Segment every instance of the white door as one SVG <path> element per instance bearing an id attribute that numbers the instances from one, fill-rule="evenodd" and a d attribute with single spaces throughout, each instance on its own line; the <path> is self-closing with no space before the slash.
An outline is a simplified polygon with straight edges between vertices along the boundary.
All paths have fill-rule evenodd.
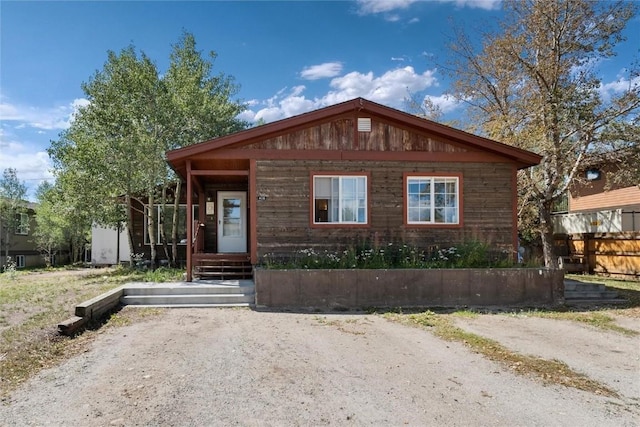
<path id="1" fill-rule="evenodd" d="M 247 253 L 246 192 L 218 192 L 217 205 L 218 203 L 218 227 L 217 231 L 218 239 L 218 252 L 223 253 Z"/>

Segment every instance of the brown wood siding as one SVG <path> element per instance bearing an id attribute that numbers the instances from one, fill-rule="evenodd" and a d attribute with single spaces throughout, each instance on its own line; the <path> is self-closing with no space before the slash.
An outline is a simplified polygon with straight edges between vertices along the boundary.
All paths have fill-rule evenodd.
<path id="1" fill-rule="evenodd" d="M 257 237 L 259 258 L 268 253 L 287 254 L 306 248 L 333 249 L 348 247 L 367 240 L 374 244 L 403 243 L 422 248 L 447 247 L 467 241 L 476 240 L 490 243 L 493 247 L 511 251 L 513 232 L 511 163 L 450 163 L 323 161 L 291 161 L 257 160 Z M 310 172 L 365 172 L 370 174 L 368 201 L 370 222 L 366 228 L 349 227 L 317 228 L 310 226 Z M 403 176 L 404 172 L 429 174 L 448 173 L 460 173 L 463 181 L 463 225 L 458 228 L 415 228 L 403 225 Z"/>
<path id="2" fill-rule="evenodd" d="M 256 143 L 246 145 L 241 149 L 286 150 L 378 151 L 410 151 L 433 152 L 467 152 L 467 149 L 445 142 L 425 133 L 419 133 L 414 130 L 397 127 L 372 117 L 372 128 L 370 132 L 357 132 L 357 138 L 355 138 L 354 119 L 350 117 L 336 119 L 330 122 L 318 124 L 310 127 L 301 129 Z"/>
<path id="3" fill-rule="evenodd" d="M 588 192 L 583 189 L 583 196 L 574 196 L 572 193 L 569 200 L 569 212 L 592 210 L 600 210 L 608 208 L 627 206 L 634 207 L 640 211 L 640 188 L 636 186 L 606 191 L 601 187 L 605 184 L 601 180 L 598 185 L 598 189 L 593 188 Z"/>

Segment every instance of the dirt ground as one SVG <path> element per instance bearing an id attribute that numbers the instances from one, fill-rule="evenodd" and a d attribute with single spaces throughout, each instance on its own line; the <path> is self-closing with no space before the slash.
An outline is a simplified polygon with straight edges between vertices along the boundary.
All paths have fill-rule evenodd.
<path id="1" fill-rule="evenodd" d="M 247 309 L 172 309 L 162 315 L 124 327 L 104 329 L 85 353 L 42 373 L 17 390 L 0 408 L 0 426 L 214 426 L 381 425 L 388 426 L 473 425 L 496 426 L 631 426 L 640 424 L 640 339 L 596 330 L 587 326 L 555 320 L 487 316 L 459 321 L 462 327 L 496 339 L 514 350 L 562 359 L 572 367 L 614 388 L 622 398 L 611 398 L 557 386 L 545 386 L 535 380 L 517 375 L 458 344 L 444 341 L 431 335 L 427 330 L 391 322 L 378 315 L 260 312 Z"/>

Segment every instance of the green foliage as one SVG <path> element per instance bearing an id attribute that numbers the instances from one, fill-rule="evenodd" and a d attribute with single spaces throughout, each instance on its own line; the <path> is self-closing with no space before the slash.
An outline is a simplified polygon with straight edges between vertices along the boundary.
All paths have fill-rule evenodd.
<path id="1" fill-rule="evenodd" d="M 235 118 L 245 109 L 245 105 L 231 99 L 238 92 L 232 78 L 222 74 L 212 75 L 214 52 L 209 60 L 204 59 L 201 52 L 196 50 L 194 37 L 186 32 L 171 51 L 169 69 L 161 74 L 154 62 L 143 52 L 138 52 L 133 45 L 118 52 L 109 51 L 103 69 L 96 72 L 82 87 L 89 104 L 78 110 L 71 125 L 49 149 L 57 179 L 56 186 L 74 209 L 88 214 L 90 220 L 102 225 L 115 226 L 123 222 L 132 230 L 130 211 L 134 208 L 141 213 L 154 212 L 154 203 L 168 203 L 164 189 L 174 185 L 177 178 L 165 161 L 166 151 L 230 133 L 244 128 L 247 124 Z M 152 213 L 147 217 L 152 251 L 151 257 L 155 260 L 156 223 Z M 144 210 L 140 203 L 148 204 L 148 209 Z M 136 242 L 129 241 L 133 248 Z"/>
<path id="2" fill-rule="evenodd" d="M 408 268 L 504 268 L 514 266 L 508 253 L 495 253 L 491 251 L 488 245 L 480 242 L 469 242 L 463 244 L 429 253 L 407 245 L 389 243 L 384 247 L 373 248 L 366 243 L 340 251 L 330 251 L 316 252 L 313 248 L 300 250 L 293 256 L 279 256 L 275 254 L 264 254 L 262 264 L 265 268 L 274 269 L 381 269 Z"/>
<path id="3" fill-rule="evenodd" d="M 36 209 L 36 227 L 33 234 L 34 243 L 43 256 L 47 267 L 51 267 L 53 257 L 58 253 L 62 246 L 68 243 L 75 247 L 76 245 L 83 247 L 90 224 L 79 222 L 77 212 L 69 209 L 63 203 L 64 199 L 58 196 L 56 189 L 50 184 L 45 182 L 39 186 L 36 195 L 38 202 Z M 72 261 L 76 260 L 72 256 Z"/>

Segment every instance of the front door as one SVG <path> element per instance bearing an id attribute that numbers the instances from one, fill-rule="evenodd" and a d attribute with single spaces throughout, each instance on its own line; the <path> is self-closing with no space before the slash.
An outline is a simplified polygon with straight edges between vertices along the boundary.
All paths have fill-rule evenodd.
<path id="1" fill-rule="evenodd" d="M 218 236 L 218 252 L 223 253 L 247 253 L 246 192 L 218 192 L 218 196 L 217 200 L 218 210 L 217 214 L 218 222 L 217 234 Z"/>

